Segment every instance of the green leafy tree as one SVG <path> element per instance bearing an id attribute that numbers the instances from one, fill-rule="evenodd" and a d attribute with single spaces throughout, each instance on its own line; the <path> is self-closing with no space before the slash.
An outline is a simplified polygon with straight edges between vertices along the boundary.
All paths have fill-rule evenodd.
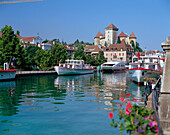
<path id="1" fill-rule="evenodd" d="M 143 50 L 139 47 L 139 43 L 137 41 L 136 43 L 136 48 L 135 46 L 133 47 L 135 52 L 142 52 Z"/>
<path id="2" fill-rule="evenodd" d="M 107 47 L 107 42 L 105 42 L 104 46 Z"/>
<path id="3" fill-rule="evenodd" d="M 46 39 L 41 43 L 46 43 L 50 40 Z"/>
<path id="4" fill-rule="evenodd" d="M 120 37 L 118 37 L 117 44 L 120 44 L 121 42 Z"/>
<path id="5" fill-rule="evenodd" d="M 57 64 L 57 61 L 60 61 L 61 63 L 65 61 L 65 60 L 69 58 L 69 56 L 66 50 L 62 45 L 57 45 L 56 43 L 55 47 L 54 45 L 50 51 L 51 51 L 52 64 L 53 66 Z"/>
<path id="6" fill-rule="evenodd" d="M 25 48 L 25 57 L 27 68 L 30 69 L 33 67 L 34 67 L 38 66 L 36 62 L 35 61 L 36 52 L 37 50 L 41 50 L 41 48 L 36 46 L 30 46 L 27 48 Z"/>
<path id="7" fill-rule="evenodd" d="M 18 29 L 16 32 L 17 35 L 20 35 L 20 31 Z"/>
<path id="8" fill-rule="evenodd" d="M 17 34 L 14 34 L 14 32 L 11 26 L 5 25 L 5 27 L 1 29 L 2 35 L 2 37 L 0 39 L 0 52 L 1 50 L 0 56 L 2 61 L 1 62 L 1 63 L 8 62 L 9 62 L 11 58 L 15 58 L 15 60 L 13 60 L 13 62 L 17 69 L 18 68 L 23 68 L 25 64 L 24 58 L 22 54 L 24 54 L 24 52 L 23 48 L 20 43 L 20 39 L 15 35 Z"/>
<path id="9" fill-rule="evenodd" d="M 86 60 L 86 54 L 85 54 L 83 45 L 79 45 L 77 50 L 78 51 L 74 52 L 74 59 L 79 60 Z"/>

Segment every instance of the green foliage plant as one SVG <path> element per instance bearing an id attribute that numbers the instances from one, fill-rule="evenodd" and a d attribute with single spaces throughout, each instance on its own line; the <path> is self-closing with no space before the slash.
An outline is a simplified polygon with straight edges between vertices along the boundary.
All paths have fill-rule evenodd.
<path id="1" fill-rule="evenodd" d="M 148 109 L 144 106 L 140 105 L 137 105 L 137 99 L 133 99 L 130 101 L 129 102 L 127 98 L 125 100 L 122 96 L 120 99 L 121 102 L 118 107 L 118 112 L 117 117 L 120 119 L 117 121 L 115 121 L 113 114 L 113 112 L 111 112 L 110 111 L 109 116 L 112 120 L 110 123 L 110 125 L 116 128 L 117 127 L 119 127 L 120 134 L 121 133 L 125 130 L 126 130 L 128 134 L 139 135 L 153 135 L 158 134 L 158 129 L 159 131 L 158 125 L 156 121 L 154 121 L 153 116 L 154 110 L 152 109 Z M 132 95 L 129 93 L 125 95 L 127 96 L 125 97 L 130 97 Z"/>

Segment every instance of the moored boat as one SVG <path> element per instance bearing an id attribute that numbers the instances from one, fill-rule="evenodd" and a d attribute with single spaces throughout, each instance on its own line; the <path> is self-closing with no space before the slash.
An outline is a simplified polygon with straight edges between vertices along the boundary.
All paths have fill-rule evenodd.
<path id="1" fill-rule="evenodd" d="M 162 70 L 160 63 L 160 59 L 159 56 L 155 56 L 151 55 L 152 56 L 147 55 L 149 56 L 142 56 L 138 58 L 138 57 L 134 56 L 132 60 L 132 63 L 129 63 L 129 69 L 126 69 L 127 72 L 129 76 L 133 81 L 138 83 L 139 84 L 144 82 L 143 80 L 145 76 L 155 78 L 159 77 L 159 74 Z M 139 58 L 137 59 L 139 60 L 134 60 L 136 59 Z"/>
<path id="2" fill-rule="evenodd" d="M 84 60 L 66 60 L 64 64 L 59 64 L 59 66 L 54 66 L 54 68 L 58 75 L 76 75 L 87 74 L 91 74 L 95 71 L 94 70 L 90 65 L 91 64 L 84 64 Z"/>
<path id="3" fill-rule="evenodd" d="M 106 62 L 101 65 L 101 71 L 115 72 L 118 71 L 125 71 L 126 67 L 125 68 L 125 63 L 124 62 L 112 61 L 110 62 Z"/>
<path id="4" fill-rule="evenodd" d="M 16 70 L 14 69 L 9 69 L 9 67 L 8 63 L 4 63 L 4 69 L 0 69 L 0 81 L 1 81 L 7 80 L 14 79 L 16 74 Z"/>

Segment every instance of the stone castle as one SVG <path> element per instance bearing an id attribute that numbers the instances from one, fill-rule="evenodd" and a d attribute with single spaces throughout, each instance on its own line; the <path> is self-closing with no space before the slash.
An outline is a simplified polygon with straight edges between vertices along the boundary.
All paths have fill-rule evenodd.
<path id="1" fill-rule="evenodd" d="M 132 32 L 130 36 L 127 35 L 122 32 L 119 35 L 118 37 L 118 30 L 120 30 L 115 26 L 112 24 L 109 25 L 109 26 L 105 28 L 105 33 L 103 34 L 99 31 L 95 37 L 94 39 L 94 43 L 95 45 L 99 45 L 106 46 L 104 45 L 110 46 L 112 44 L 117 44 L 117 41 L 119 36 L 120 41 L 122 41 L 124 39 L 126 43 L 127 44 L 132 46 L 136 46 L 136 37 L 134 33 Z"/>

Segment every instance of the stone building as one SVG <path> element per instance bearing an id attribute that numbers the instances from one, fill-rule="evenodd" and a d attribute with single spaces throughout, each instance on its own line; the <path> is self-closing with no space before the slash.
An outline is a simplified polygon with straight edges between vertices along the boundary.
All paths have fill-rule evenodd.
<path id="1" fill-rule="evenodd" d="M 122 61 L 126 63 L 126 62 L 130 62 L 132 59 L 132 55 L 133 57 L 134 50 L 132 46 L 127 44 L 126 43 L 124 39 L 121 40 L 123 41 L 119 44 L 112 44 L 104 50 L 104 55 L 107 60 L 107 62 L 114 61 Z"/>
<path id="2" fill-rule="evenodd" d="M 95 37 L 94 40 L 94 44 L 97 45 L 103 45 L 103 47 L 106 43 L 108 47 L 110 44 L 114 44 L 117 43 L 118 33 L 118 28 L 112 24 L 109 25 L 109 26 L 105 28 L 105 34 L 103 34 L 99 31 Z"/>
<path id="3" fill-rule="evenodd" d="M 119 35 L 118 37 L 118 30 L 120 30 L 115 26 L 112 24 L 109 25 L 109 26 L 105 28 L 105 33 L 103 34 L 99 31 L 95 37 L 94 40 L 94 45 L 110 46 L 112 44 L 116 44 L 118 39 L 118 38 L 119 37 L 121 41 L 124 39 L 126 43 L 127 44 L 132 46 L 136 46 L 136 37 L 133 31 L 130 36 L 127 35 L 122 32 Z"/>
<path id="4" fill-rule="evenodd" d="M 122 32 L 121 32 L 118 37 L 119 37 L 121 41 L 124 39 L 127 45 L 128 44 L 132 46 L 134 46 L 132 45 L 136 46 L 136 37 L 133 31 L 130 36 L 127 35 Z"/>

